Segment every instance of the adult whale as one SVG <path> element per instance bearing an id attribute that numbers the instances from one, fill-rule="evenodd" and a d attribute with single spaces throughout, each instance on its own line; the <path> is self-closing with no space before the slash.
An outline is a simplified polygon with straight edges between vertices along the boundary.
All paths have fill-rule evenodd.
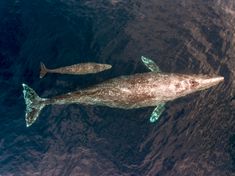
<path id="1" fill-rule="evenodd" d="M 143 62 L 152 72 L 142 73 L 126 76 L 122 76 L 108 80 L 102 83 L 98 84 L 86 89 L 68 93 L 63 95 L 57 96 L 50 98 L 40 98 L 33 89 L 23 83 L 23 92 L 26 105 L 26 113 L 25 118 L 27 127 L 31 126 L 39 116 L 41 109 L 47 105 L 62 104 L 69 104 L 73 103 L 89 105 L 95 105 L 106 106 L 114 108 L 130 109 L 144 107 L 154 106 L 155 108 L 152 113 L 150 118 L 150 122 L 155 122 L 164 110 L 164 106 L 167 101 L 170 101 L 197 91 L 205 89 L 215 85 L 224 80 L 224 78 L 220 76 L 215 77 L 206 75 L 190 75 L 170 73 L 162 73 L 157 65 L 151 60 L 142 56 L 141 58 Z"/>

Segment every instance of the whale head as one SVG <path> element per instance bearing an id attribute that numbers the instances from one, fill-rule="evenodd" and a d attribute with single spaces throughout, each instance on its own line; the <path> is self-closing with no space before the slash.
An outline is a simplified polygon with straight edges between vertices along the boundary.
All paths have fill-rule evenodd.
<path id="1" fill-rule="evenodd" d="M 224 77 L 220 76 L 199 76 L 189 81 L 191 89 L 196 89 L 196 91 L 201 90 L 207 89 L 218 84 L 223 81 L 224 81 Z"/>
<path id="2" fill-rule="evenodd" d="M 175 92 L 176 98 L 179 97 L 184 96 L 188 94 L 203 90 L 207 89 L 216 85 L 223 81 L 224 81 L 224 77 L 220 76 L 216 76 L 200 75 L 177 75 L 174 79 L 172 88 L 173 87 Z"/>

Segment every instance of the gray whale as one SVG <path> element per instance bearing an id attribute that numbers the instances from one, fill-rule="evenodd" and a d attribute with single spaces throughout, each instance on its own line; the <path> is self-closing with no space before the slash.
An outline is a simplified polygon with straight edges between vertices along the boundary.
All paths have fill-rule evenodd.
<path id="1" fill-rule="evenodd" d="M 126 76 L 122 76 L 111 79 L 83 90 L 68 93 L 50 98 L 40 98 L 33 89 L 23 83 L 23 92 L 26 105 L 26 113 L 25 118 L 27 127 L 31 126 L 39 116 L 41 109 L 47 105 L 64 104 L 69 104 L 73 103 L 89 105 L 106 106 L 113 108 L 131 109 L 145 107 L 155 107 L 150 118 L 150 122 L 155 122 L 164 110 L 165 103 L 192 93 L 198 91 L 206 89 L 216 85 L 225 79 L 220 76 L 196 75 L 191 75 L 172 73 L 162 73 L 157 65 L 153 61 L 142 56 L 142 61 L 152 72 L 140 73 Z"/>

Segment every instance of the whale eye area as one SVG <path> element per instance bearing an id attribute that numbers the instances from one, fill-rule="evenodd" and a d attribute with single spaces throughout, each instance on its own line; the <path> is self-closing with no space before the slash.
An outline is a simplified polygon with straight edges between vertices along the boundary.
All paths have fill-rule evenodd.
<path id="1" fill-rule="evenodd" d="M 198 82 L 194 80 L 190 80 L 189 83 L 190 83 L 190 87 L 193 88 L 198 86 L 200 84 Z"/>

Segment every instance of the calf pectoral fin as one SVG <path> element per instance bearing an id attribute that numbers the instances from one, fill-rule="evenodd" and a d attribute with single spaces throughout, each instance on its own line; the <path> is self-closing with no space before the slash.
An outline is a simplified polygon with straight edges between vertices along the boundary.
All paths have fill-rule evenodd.
<path id="1" fill-rule="evenodd" d="M 165 109 L 165 103 L 162 103 L 158 105 L 157 106 L 153 111 L 150 118 L 150 122 L 153 123 L 157 121 L 161 115 L 162 113 Z"/>
<path id="2" fill-rule="evenodd" d="M 160 68 L 157 66 L 155 62 L 150 59 L 147 58 L 143 56 L 141 56 L 141 59 L 143 63 L 144 63 L 147 68 L 154 72 L 161 72 Z"/>

